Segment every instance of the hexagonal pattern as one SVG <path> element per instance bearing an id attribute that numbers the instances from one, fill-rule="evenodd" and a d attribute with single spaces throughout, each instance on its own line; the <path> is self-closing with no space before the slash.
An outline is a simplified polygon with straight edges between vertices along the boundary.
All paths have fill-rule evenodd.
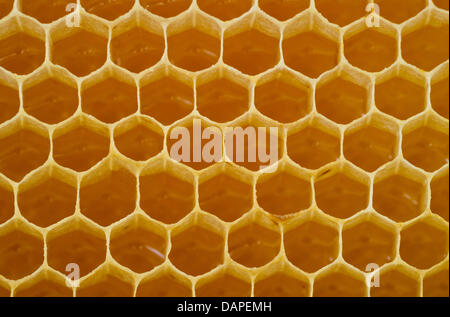
<path id="1" fill-rule="evenodd" d="M 81 211 L 84 215 L 102 226 L 108 226 L 117 221 L 125 217 L 132 212 L 133 212 L 136 206 L 136 179 L 134 175 L 125 170 L 113 170 L 104 172 L 93 182 L 82 182 L 80 190 L 80 207 Z"/>
<path id="2" fill-rule="evenodd" d="M 91 168 L 108 155 L 110 146 L 109 139 L 102 135 L 101 135 L 82 125 L 79 125 L 73 129 L 53 139 L 53 157 L 56 162 L 62 166 L 69 168 L 78 172 L 85 171 Z"/>
<path id="3" fill-rule="evenodd" d="M 26 112 L 40 121 L 50 124 L 56 124 L 72 116 L 77 109 L 79 101 L 77 89 L 54 79 L 47 79 L 27 89 L 23 93 L 23 107 Z"/>
<path id="4" fill-rule="evenodd" d="M 396 232 L 381 227 L 375 223 L 370 221 L 364 221 L 350 227 L 345 227 L 342 234 L 343 244 L 343 257 L 346 262 L 351 264 L 362 271 L 366 271 L 366 267 L 374 263 L 380 267 L 386 263 L 393 261 L 395 256 L 395 238 Z"/>
<path id="5" fill-rule="evenodd" d="M 165 125 L 169 125 L 186 116 L 194 110 L 194 92 L 192 88 L 170 77 L 166 77 L 141 87 L 140 91 L 141 105 L 141 113 L 152 117 Z"/>
<path id="6" fill-rule="evenodd" d="M 42 265 L 44 258 L 43 242 L 42 237 L 32 235 L 15 229 L 12 231 L 0 235 L 0 252 L 2 256 L 0 260 L 0 275 L 8 279 L 17 280 L 29 275 L 38 269 Z"/>
<path id="7" fill-rule="evenodd" d="M 397 140 L 395 135 L 387 131 L 382 130 L 372 126 L 367 126 L 354 132 L 347 132 L 344 139 L 344 157 L 356 165 L 369 172 L 373 172 L 388 162 L 393 160 L 396 156 Z"/>
<path id="8" fill-rule="evenodd" d="M 111 40 L 111 49 L 112 61 L 116 64 L 132 72 L 137 73 L 141 72 L 146 69 L 151 67 L 159 61 L 163 55 L 165 47 L 164 38 L 140 28 L 135 28 L 121 34 Z"/>
<path id="9" fill-rule="evenodd" d="M 244 74 L 255 75 L 274 67 L 279 62 L 279 39 L 273 37 L 254 29 L 249 30 L 245 31 L 224 39 L 223 48 L 223 59 L 226 64 L 235 68 Z"/>
<path id="10" fill-rule="evenodd" d="M 217 216 L 225 221 L 233 221 L 241 217 L 243 214 L 251 209 L 253 205 L 253 191 L 252 186 L 240 181 L 225 174 L 220 174 L 200 184 L 198 189 L 199 193 L 199 204 L 201 209 Z"/>
<path id="11" fill-rule="evenodd" d="M 449 243 L 448 228 L 444 231 L 424 221 L 419 221 L 403 229 L 401 233 L 400 250 L 400 255 L 404 261 L 413 266 L 420 269 L 427 269 L 442 261 L 447 256 Z"/>
<path id="12" fill-rule="evenodd" d="M 310 273 L 314 272 L 331 263 L 337 258 L 339 251 L 339 232 L 334 228 L 316 221 L 308 221 L 288 231 L 284 235 L 284 244 L 286 255 L 290 262 L 302 270 Z"/>
<path id="13" fill-rule="evenodd" d="M 250 105 L 249 102 L 249 93 L 247 89 L 228 80 L 223 78 L 221 78 L 197 87 L 197 109 L 202 115 L 214 121 L 222 123 L 231 121 L 248 111 Z"/>
<path id="14" fill-rule="evenodd" d="M 296 177 L 295 176 L 285 172 L 281 172 L 276 175 L 268 179 L 263 180 L 259 180 L 256 186 L 257 198 L 258 204 L 265 210 L 276 215 L 287 215 L 306 209 L 311 205 L 312 199 L 311 185 L 310 182 Z"/>
<path id="15" fill-rule="evenodd" d="M 81 277 L 88 274 L 104 262 L 106 257 L 106 240 L 104 236 L 103 237 L 92 233 L 85 226 L 81 226 L 80 228 L 51 237 L 47 240 L 47 257 L 48 265 L 64 274 L 66 273 L 66 267 L 73 262 L 79 266 L 79 272 Z"/>
<path id="16" fill-rule="evenodd" d="M 281 238 L 279 233 L 256 223 L 250 223 L 229 233 L 228 241 L 228 252 L 231 258 L 236 262 L 247 267 L 259 267 L 268 263 L 279 253 L 280 247 L 280 242 Z"/>
<path id="17" fill-rule="evenodd" d="M 275 79 L 269 82 L 259 85 L 255 88 L 255 106 L 261 113 L 270 118 L 283 123 L 287 123 L 295 121 L 304 117 L 311 111 L 310 96 L 311 92 L 308 87 L 301 87 L 295 86 L 281 79 Z"/>
<path id="18" fill-rule="evenodd" d="M 91 297 L 290 296 L 448 296 L 448 0 L 333 0 L 79 0 L 79 8 L 67 0 L 0 0 L 0 297 Z M 226 139 L 229 129 L 266 128 L 265 137 L 233 136 L 232 148 Z M 80 286 L 66 285 L 64 275 L 75 274 L 80 265 Z M 178 143 L 170 137 L 174 132 L 185 136 L 186 127 L 190 137 Z M 202 157 L 181 155 L 201 148 Z M 275 145 L 277 156 L 266 160 Z M 195 130 L 194 122 L 201 122 L 201 130 Z"/>
<path id="19" fill-rule="evenodd" d="M 305 75 L 312 78 L 317 78 L 323 73 L 335 67 L 338 62 L 338 56 L 339 44 L 332 40 L 325 37 L 321 34 L 314 31 L 308 31 L 283 40 L 283 52 L 286 65 L 295 70 L 300 72 Z M 312 60 L 316 61 L 314 63 L 308 62 Z"/>
<path id="20" fill-rule="evenodd" d="M 446 26 L 436 27 L 428 25 L 407 34 L 402 34 L 402 55 L 405 61 L 423 70 L 430 71 L 440 64 L 449 59 L 449 29 L 448 25 Z"/>
<path id="21" fill-rule="evenodd" d="M 174 223 L 179 221 L 191 211 L 194 207 L 194 201 L 195 197 L 193 185 L 168 173 L 163 172 L 163 173 L 141 176 L 139 180 L 141 196 L 140 207 L 151 217 L 165 223 Z"/>
<path id="22" fill-rule="evenodd" d="M 190 29 L 168 37 L 167 41 L 168 49 L 168 57 L 171 63 L 176 66 L 193 72 L 206 69 L 217 63 L 220 55 L 220 40 L 208 34 L 202 32 L 196 29 Z"/>
<path id="23" fill-rule="evenodd" d="M 373 203 L 374 209 L 381 214 L 397 222 L 404 222 L 412 219 L 420 215 L 425 210 L 425 197 L 424 193 L 425 189 L 425 185 L 399 174 L 394 174 L 374 184 Z"/>
<path id="24" fill-rule="evenodd" d="M 135 86 L 122 82 L 114 78 L 107 78 L 107 79 L 96 84 L 84 90 L 83 91 L 81 96 L 82 100 L 82 111 L 89 114 L 106 123 L 113 123 L 138 111 L 137 90 Z"/>
<path id="25" fill-rule="evenodd" d="M 18 196 L 18 204 L 21 215 L 25 217 L 30 222 L 42 227 L 46 227 L 56 223 L 63 219 L 72 215 L 75 211 L 77 195 L 77 189 L 72 186 L 61 181 L 55 178 L 50 178 L 39 184 L 33 184 L 32 187 L 24 189 L 20 188 Z"/>
<path id="26" fill-rule="evenodd" d="M 223 237 L 211 231 L 196 225 L 188 228 L 181 232 L 171 236 L 172 247 L 169 256 L 171 263 L 187 274 L 195 276 L 203 274 L 213 269 L 217 266 L 223 263 L 224 249 L 224 242 Z"/>
<path id="27" fill-rule="evenodd" d="M 0 66 L 8 70 L 13 73 L 20 75 L 25 75 L 31 73 L 36 69 L 44 62 L 45 54 L 45 44 L 42 40 L 24 33 L 17 33 L 5 38 L 0 39 Z"/>
<path id="28" fill-rule="evenodd" d="M 344 42 L 344 53 L 346 58 L 352 65 L 368 72 L 378 72 L 388 67 L 396 61 L 398 53 L 397 52 L 397 43 L 396 39 L 388 35 L 379 32 L 374 28 L 370 28 L 346 38 Z"/>
<path id="29" fill-rule="evenodd" d="M 424 126 L 416 129 L 409 133 L 404 134 L 402 148 L 404 157 L 412 164 L 429 172 L 437 170 L 449 162 L 449 143 L 448 134 L 436 130 L 430 127 Z M 427 155 L 422 155 L 423 153 L 427 153 Z"/>
<path id="30" fill-rule="evenodd" d="M 347 218 L 368 207 L 369 193 L 369 188 L 364 184 L 350 177 L 344 173 L 339 173 L 332 176 L 316 181 L 315 185 L 316 201 L 319 208 L 326 213 L 334 217 L 341 218 Z"/>
<path id="31" fill-rule="evenodd" d="M 50 143 L 47 138 L 28 129 L 23 129 L 7 136 L 0 137 L 0 172 L 7 177 L 16 182 L 20 181 L 29 173 L 33 170 L 44 164 L 48 158 L 50 150 Z"/>
<path id="32" fill-rule="evenodd" d="M 353 82 L 352 82 L 339 77 L 325 83 L 317 88 L 316 95 L 316 105 L 318 112 L 337 123 L 342 124 L 347 124 L 363 116 L 367 112 L 368 104 L 368 93 L 366 89 Z"/>
<path id="33" fill-rule="evenodd" d="M 399 77 L 395 77 L 375 86 L 375 102 L 378 109 L 385 113 L 401 120 L 405 120 L 423 111 L 426 105 L 426 94 L 425 87 L 416 84 L 406 79 Z"/>
<path id="34" fill-rule="evenodd" d="M 107 56 L 107 39 L 99 35 L 81 29 L 81 30 L 74 34 L 54 42 L 52 46 L 51 56 L 52 62 L 69 70 L 73 74 L 80 77 L 88 75 L 102 66 L 106 62 Z"/>

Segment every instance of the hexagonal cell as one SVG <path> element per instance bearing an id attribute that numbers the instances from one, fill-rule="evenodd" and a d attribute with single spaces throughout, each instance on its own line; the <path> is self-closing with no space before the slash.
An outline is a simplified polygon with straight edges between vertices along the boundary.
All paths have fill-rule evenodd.
<path id="1" fill-rule="evenodd" d="M 271 16 L 281 21 L 285 21 L 295 16 L 310 7 L 310 0 L 259 0 L 258 3 L 260 8 L 265 12 Z"/>
<path id="2" fill-rule="evenodd" d="M 256 193 L 258 204 L 265 210 L 273 214 L 282 216 L 292 214 L 308 208 L 311 204 L 312 200 L 312 191 L 310 182 L 285 171 L 283 171 L 267 178 L 259 178 L 256 187 Z"/>
<path id="3" fill-rule="evenodd" d="M 111 1 L 95 0 L 81 0 L 81 4 L 87 12 L 91 13 L 108 20 L 114 20 L 120 16 L 128 12 L 133 6 L 135 2 L 134 0 L 115 0 Z"/>
<path id="4" fill-rule="evenodd" d="M 419 294 L 420 283 L 418 279 L 404 273 L 402 267 L 396 267 L 383 271 L 379 276 L 379 286 L 377 287 L 372 286 L 371 291 L 371 297 L 417 297 Z"/>
<path id="5" fill-rule="evenodd" d="M 0 179 L 0 224 L 4 223 L 14 215 L 14 195 L 13 188 L 8 184 Z"/>
<path id="6" fill-rule="evenodd" d="M 367 0 L 315 0 L 315 5 L 317 9 L 329 22 L 334 23 L 342 27 L 355 21 L 363 17 L 367 14 L 366 7 L 368 3 Z"/>
<path id="7" fill-rule="evenodd" d="M 440 262 L 448 256 L 448 251 L 449 239 L 448 230 L 438 227 L 426 219 L 414 223 L 402 229 L 401 233 L 400 254 L 402 259 L 409 264 L 419 269 L 428 269 Z"/>
<path id="8" fill-rule="evenodd" d="M 217 63 L 219 59 L 221 50 L 220 44 L 220 40 L 215 37 L 193 28 L 174 35 L 170 35 L 167 40 L 168 50 L 168 58 L 172 64 L 183 69 L 194 72 L 208 68 Z"/>
<path id="9" fill-rule="evenodd" d="M 449 26 L 448 25 L 439 26 L 425 25 L 409 33 L 402 33 L 402 54 L 405 61 L 425 71 L 431 71 L 437 66 L 449 59 Z"/>
<path id="10" fill-rule="evenodd" d="M 36 183 L 24 184 L 19 187 L 18 200 L 18 204 L 21 215 L 25 217 L 29 221 L 41 227 L 46 227 L 54 224 L 65 218 L 74 215 L 77 196 L 77 189 L 66 183 L 54 177 L 46 177 L 46 179 L 41 179 Z"/>
<path id="11" fill-rule="evenodd" d="M 141 87 L 140 91 L 141 105 L 141 113 L 152 117 L 165 125 L 169 125 L 186 116 L 194 110 L 194 92 L 192 87 L 190 87 L 179 81 L 170 77 L 165 77 Z"/>
<path id="12" fill-rule="evenodd" d="M 319 208 L 326 213 L 334 217 L 341 218 L 347 218 L 364 209 L 367 208 L 369 200 L 369 189 L 367 185 L 357 180 L 356 177 L 350 177 L 347 172 L 337 172 L 339 173 L 320 179 L 315 182 L 315 188 L 316 202 Z"/>
<path id="13" fill-rule="evenodd" d="M 42 264 L 44 260 L 44 244 L 41 235 L 32 235 L 16 229 L 12 229 L 7 232 L 4 229 L 0 237 L 0 254 L 2 254 L 0 261 L 0 275 L 1 275 L 8 279 L 17 280 L 29 275 L 38 269 Z"/>
<path id="14" fill-rule="evenodd" d="M 224 133 L 225 147 L 225 153 L 226 159 L 251 171 L 259 171 L 268 167 L 273 167 L 280 160 L 283 155 L 283 148 L 284 142 L 282 139 L 282 129 L 278 127 L 268 127 L 255 120 L 250 119 L 241 122 L 241 124 L 236 126 L 231 129 L 226 128 Z"/>
<path id="15" fill-rule="evenodd" d="M 224 238 L 216 233 L 198 225 L 194 225 L 174 234 L 172 232 L 172 246 L 169 256 L 170 262 L 180 270 L 187 274 L 195 276 L 201 275 L 210 271 L 219 265 L 223 263 L 224 257 Z"/>
<path id="16" fill-rule="evenodd" d="M 189 213 L 194 207 L 195 192 L 192 184 L 165 172 L 155 174 L 140 176 L 140 191 L 141 195 L 140 206 L 149 216 L 155 219 L 168 224 L 177 222 Z"/>
<path id="17" fill-rule="evenodd" d="M 281 237 L 276 227 L 270 229 L 256 222 L 252 222 L 233 230 L 232 228 L 228 238 L 228 252 L 231 258 L 238 263 L 250 268 L 263 266 L 272 261 L 279 252 Z"/>
<path id="18" fill-rule="evenodd" d="M 402 23 L 411 18 L 415 16 L 424 9 L 428 6 L 427 0 L 374 0 L 375 3 L 379 5 L 380 15 L 390 21 L 396 23 Z"/>
<path id="19" fill-rule="evenodd" d="M 245 74 L 250 75 L 256 75 L 274 67 L 278 63 L 280 58 L 279 47 L 279 39 L 266 34 L 254 29 L 250 29 L 228 37 L 225 37 L 223 47 L 223 59 L 224 63 L 233 67 Z"/>
<path id="20" fill-rule="evenodd" d="M 400 76 L 396 76 L 384 82 L 377 84 L 375 88 L 375 101 L 377 108 L 387 114 L 395 117 L 401 120 L 405 120 L 423 111 L 426 105 L 426 94 L 425 87 L 419 85 L 407 79 Z"/>
<path id="21" fill-rule="evenodd" d="M 24 90 L 23 95 L 23 106 L 25 111 L 32 116 L 41 121 L 50 124 L 56 124 L 72 116 L 77 109 L 79 101 L 77 88 L 75 88 L 55 79 L 49 78 Z"/>
<path id="22" fill-rule="evenodd" d="M 425 210 L 426 198 L 426 194 L 425 179 L 422 183 L 403 175 L 403 173 L 397 173 L 383 179 L 380 181 L 375 181 L 373 197 L 373 206 L 376 211 L 385 216 L 397 222 L 405 222 L 418 216 Z"/>
<path id="23" fill-rule="evenodd" d="M 72 297 L 73 293 L 72 289 L 68 288 L 61 279 L 52 276 L 44 273 L 45 274 L 40 274 L 40 276 L 36 278 L 33 278 L 32 282 L 26 283 L 21 285 L 14 290 L 14 297 Z"/>
<path id="24" fill-rule="evenodd" d="M 4 0 L 0 2 L 0 18 L 2 18 L 7 15 L 9 14 L 9 13 L 12 9 L 14 4 L 14 0 Z"/>
<path id="25" fill-rule="evenodd" d="M 252 0 L 237 0 L 219 1 L 213 2 L 209 0 L 198 0 L 197 3 L 200 9 L 209 14 L 224 21 L 227 21 L 238 17 L 251 9 L 252 5 Z"/>
<path id="26" fill-rule="evenodd" d="M 192 0 L 140 0 L 140 4 L 146 9 L 154 14 L 167 18 L 175 16 L 187 10 L 191 6 Z"/>
<path id="27" fill-rule="evenodd" d="M 335 261 L 338 256 L 339 250 L 339 231 L 329 223 L 324 222 L 312 219 L 305 222 L 287 231 L 284 235 L 284 243 L 286 255 L 290 262 L 304 271 L 310 273 L 315 272 Z"/>
<path id="28" fill-rule="evenodd" d="M 367 288 L 364 281 L 364 276 L 361 276 L 354 274 L 343 266 L 338 266 L 332 268 L 326 272 L 322 273 L 315 278 L 313 290 L 313 297 L 365 297 L 367 292 Z"/>
<path id="29" fill-rule="evenodd" d="M 107 56 L 107 48 L 108 40 L 102 36 L 80 29 L 75 33 L 70 35 L 53 43 L 52 47 L 51 56 L 52 62 L 65 68 L 75 75 L 81 77 L 88 75 L 99 68 L 106 62 Z"/>
<path id="30" fill-rule="evenodd" d="M 310 285 L 302 280 L 293 277 L 282 272 L 278 272 L 263 279 L 257 281 L 254 286 L 254 297 L 307 297 L 309 294 Z"/>
<path id="31" fill-rule="evenodd" d="M 230 274 L 224 274 L 220 276 L 215 276 L 211 279 L 204 283 L 198 282 L 196 289 L 196 296 L 201 297 L 250 297 L 252 287 L 251 283 L 242 280 Z"/>
<path id="32" fill-rule="evenodd" d="M 109 136 L 106 136 L 98 133 L 84 124 L 79 124 L 67 132 L 65 131 L 61 134 L 53 138 L 53 159 L 60 165 L 79 172 L 85 171 L 91 168 L 107 156 L 109 152 L 110 144 Z"/>
<path id="33" fill-rule="evenodd" d="M 329 81 L 322 83 L 320 83 L 316 91 L 316 107 L 318 112 L 335 122 L 341 124 L 347 124 L 361 117 L 367 113 L 369 107 L 368 92 L 366 88 L 357 84 L 353 81 L 350 81 L 343 77 L 339 76 Z"/>
<path id="34" fill-rule="evenodd" d="M 340 140 L 333 135 L 323 131 L 320 129 L 313 126 L 307 126 L 301 130 L 287 137 L 287 151 L 290 158 L 295 162 L 301 166 L 310 169 L 317 169 L 329 163 L 337 160 L 340 155 Z"/>
<path id="35" fill-rule="evenodd" d="M 40 39 L 22 32 L 20 32 L 0 40 L 0 66 L 18 75 L 25 75 L 31 73 L 36 69 L 44 62 L 45 54 L 45 43 Z"/>
<path id="36" fill-rule="evenodd" d="M 207 168 L 222 160 L 223 149 L 222 144 L 222 132 L 216 127 L 212 126 L 201 120 L 195 119 L 188 119 L 183 123 L 172 128 L 166 136 L 167 146 L 167 151 L 171 159 L 197 170 L 202 170 Z"/>
<path id="37" fill-rule="evenodd" d="M 118 169 L 116 170 L 103 170 L 97 175 L 95 179 L 83 179 L 80 190 L 80 207 L 81 211 L 84 215 L 102 226 L 108 226 L 132 213 L 136 206 L 136 177 L 125 169 Z"/>
<path id="38" fill-rule="evenodd" d="M 34 132 L 24 127 L 9 135 L 0 137 L 0 172 L 15 182 L 19 182 L 29 173 L 45 163 L 48 158 L 50 150 L 50 143 L 48 138 Z"/>
<path id="39" fill-rule="evenodd" d="M 84 281 L 76 291 L 76 296 L 79 297 L 132 297 L 134 294 L 134 286 L 129 282 L 123 280 L 119 278 L 112 274 L 106 274 L 100 277 L 93 276 L 88 280 Z"/>
<path id="40" fill-rule="evenodd" d="M 449 297 L 449 275 L 448 262 L 445 268 L 428 274 L 424 277 L 423 284 L 423 297 Z M 448 9 L 448 3 L 447 6 Z"/>
<path id="41" fill-rule="evenodd" d="M 306 116 L 311 110 L 311 88 L 305 85 L 295 85 L 280 77 L 259 85 L 255 89 L 255 106 L 261 113 L 270 118 L 282 123 L 288 123 L 296 121 Z"/>
<path id="42" fill-rule="evenodd" d="M 300 72 L 305 75 L 312 78 L 317 78 L 323 73 L 335 67 L 338 62 L 338 58 L 339 44 L 314 30 L 310 30 L 296 35 L 283 40 L 282 48 L 286 65 L 295 70 Z M 314 59 L 314 63 L 310 62 Z"/>
<path id="43" fill-rule="evenodd" d="M 345 135 L 343 148 L 345 158 L 347 159 L 359 167 L 369 172 L 373 172 L 388 162 L 393 160 L 397 154 L 397 148 L 398 144 L 396 135 L 387 130 L 383 130 L 371 125 L 367 125 L 354 131 L 347 131 Z"/>
<path id="44" fill-rule="evenodd" d="M 432 172 L 437 170 L 449 162 L 449 139 L 448 134 L 438 131 L 428 126 L 423 126 L 404 134 L 402 148 L 404 157 L 411 163 L 417 167 L 424 169 L 425 171 Z M 427 156 L 422 154 L 427 153 Z"/>
<path id="45" fill-rule="evenodd" d="M 137 225 L 126 225 L 113 232 L 110 244 L 110 250 L 111 254 L 116 261 L 122 265 L 127 267 L 137 273 L 143 273 L 149 271 L 164 262 L 166 250 L 166 242 L 165 237 L 162 236 L 154 230 Z"/>
<path id="46" fill-rule="evenodd" d="M 67 9 L 69 4 L 74 2 L 71 0 L 59 0 L 61 1 L 37 0 L 33 1 L 21 0 L 19 4 L 20 10 L 24 13 L 35 18 L 42 23 L 50 23 L 57 20 L 62 17 L 70 13 Z"/>
<path id="47" fill-rule="evenodd" d="M 197 108 L 200 114 L 214 121 L 222 123 L 231 121 L 240 116 L 249 110 L 249 93 L 248 89 L 225 78 L 220 78 L 204 84 L 197 86 Z"/>
<path id="48" fill-rule="evenodd" d="M 431 85 L 431 103 L 434 110 L 439 114 L 445 118 L 449 120 L 449 80 L 448 75 L 446 78 L 440 81 L 436 82 Z"/>
<path id="49" fill-rule="evenodd" d="M 141 123 L 137 123 L 133 128 L 126 127 L 124 132 L 119 130 L 116 127 L 114 139 L 115 145 L 122 154 L 136 161 L 145 161 L 155 156 L 163 150 L 164 137 L 162 130 L 156 127 L 153 129 Z M 159 130 L 158 132 L 154 130 Z"/>
<path id="50" fill-rule="evenodd" d="M 389 35 L 376 31 L 377 28 L 368 28 L 356 34 L 352 35 L 344 40 L 344 54 L 348 61 L 354 66 L 369 72 L 379 72 L 393 64 L 397 58 L 397 40 Z"/>
<path id="51" fill-rule="evenodd" d="M 215 215 L 225 221 L 231 222 L 241 217 L 245 213 L 251 209 L 253 205 L 253 191 L 252 186 L 248 184 L 230 176 L 225 173 L 221 173 L 204 182 L 199 185 L 199 203 L 201 209 Z"/>
<path id="52" fill-rule="evenodd" d="M 137 90 L 136 86 L 118 80 L 112 77 L 110 77 L 83 90 L 81 95 L 82 101 L 82 111 L 89 114 L 106 123 L 114 123 L 138 111 Z"/>
<path id="53" fill-rule="evenodd" d="M 80 277 L 87 275 L 105 261 L 106 257 L 106 240 L 103 232 L 92 231 L 84 225 L 73 225 L 66 227 L 64 231 L 53 231 L 48 238 L 47 245 L 47 260 L 49 265 L 63 274 L 66 274 L 66 268 L 68 264 L 75 263 L 80 267 Z"/>
<path id="54" fill-rule="evenodd" d="M 188 283 L 183 283 L 177 275 L 167 272 L 154 278 L 149 279 L 142 281 L 139 285 L 137 289 L 136 296 L 139 297 L 192 297 L 192 287 L 185 284 Z"/>
<path id="55" fill-rule="evenodd" d="M 344 260 L 350 264 L 365 272 L 368 265 L 375 263 L 380 267 L 386 263 L 388 263 L 394 260 L 396 251 L 396 233 L 392 227 L 388 227 L 382 226 L 373 219 L 366 219 L 354 225 L 348 225 L 344 227 L 342 235 L 343 251 L 342 250 Z"/>
<path id="56" fill-rule="evenodd" d="M 164 38 L 141 28 L 136 27 L 113 38 L 111 42 L 111 57 L 113 62 L 119 66 L 125 68 L 130 71 L 135 73 L 139 73 L 148 68 L 156 64 L 162 58 L 165 48 L 165 43 Z"/>
<path id="57" fill-rule="evenodd" d="M 433 0 L 433 2 L 436 6 L 440 8 L 448 11 L 449 9 L 449 1 L 447 0 Z"/>
<path id="58" fill-rule="evenodd" d="M 15 89 L 9 87 L 2 84 L 0 84 L 0 124 L 12 118 L 18 112 L 20 105 L 19 92 Z"/>
<path id="59" fill-rule="evenodd" d="M 439 215 L 444 218 L 448 223 L 449 219 L 449 174 L 448 169 L 444 173 L 434 176 L 431 182 L 431 203 L 430 207 L 432 212 Z"/>

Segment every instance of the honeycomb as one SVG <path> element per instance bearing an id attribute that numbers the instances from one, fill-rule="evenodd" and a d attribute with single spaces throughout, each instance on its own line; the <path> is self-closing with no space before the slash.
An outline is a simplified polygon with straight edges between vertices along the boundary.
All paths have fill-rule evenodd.
<path id="1" fill-rule="evenodd" d="M 449 0 L 441 0 L 0 0 L 0 296 L 176 296 L 274 296 L 449 296 L 449 61 Z M 279 145 L 275 172 L 266 170 L 247 156 L 242 162 L 235 157 L 214 161 L 177 162 L 169 153 L 174 141 L 168 136 L 182 126 L 194 133 L 194 121 L 201 121 L 201 131 L 223 131 L 228 127 L 276 127 Z M 75 264 L 79 274 L 78 284 L 65 281 Z M 252 147 L 249 140 L 242 147 Z"/>

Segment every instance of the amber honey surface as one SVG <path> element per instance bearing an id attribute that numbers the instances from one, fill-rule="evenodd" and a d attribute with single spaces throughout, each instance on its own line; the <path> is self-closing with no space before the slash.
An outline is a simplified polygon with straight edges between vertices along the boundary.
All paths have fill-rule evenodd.
<path id="1" fill-rule="evenodd" d="M 449 0 L 71 0 L 0 0 L 0 296 L 151 296 L 264 296 L 448 296 L 449 210 L 449 63 Z M 245 142 L 222 151 L 219 161 L 196 160 L 195 149 L 204 147 L 208 140 L 195 144 L 196 122 L 200 132 L 224 136 L 227 128 L 276 128 L 277 136 L 266 133 L 265 143 Z M 170 136 L 184 126 L 189 132 L 189 162 L 177 162 L 170 154 L 175 142 Z M 249 148 L 272 148 L 271 140 L 276 140 L 276 165 L 262 170 L 262 160 L 251 161 Z M 72 272 L 79 274 L 78 284 L 66 283 Z M 243 162 L 237 157 L 240 149 L 245 153 Z"/>

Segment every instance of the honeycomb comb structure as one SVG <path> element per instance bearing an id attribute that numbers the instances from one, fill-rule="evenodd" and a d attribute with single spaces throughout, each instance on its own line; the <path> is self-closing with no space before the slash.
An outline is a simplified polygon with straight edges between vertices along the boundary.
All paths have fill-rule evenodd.
<path id="1" fill-rule="evenodd" d="M 0 0 L 0 296 L 151 296 L 273 296 L 448 296 L 449 259 L 449 5 L 448 0 L 163 0 Z M 204 132 L 213 128 L 223 133 L 227 127 L 275 127 L 279 133 L 276 170 L 268 172 L 246 158 L 243 163 L 233 158 L 219 162 L 176 162 L 171 156 L 171 132 L 182 126 L 191 130 L 198 119 Z M 79 268 L 79 285 L 67 284 L 65 278 Z"/>

